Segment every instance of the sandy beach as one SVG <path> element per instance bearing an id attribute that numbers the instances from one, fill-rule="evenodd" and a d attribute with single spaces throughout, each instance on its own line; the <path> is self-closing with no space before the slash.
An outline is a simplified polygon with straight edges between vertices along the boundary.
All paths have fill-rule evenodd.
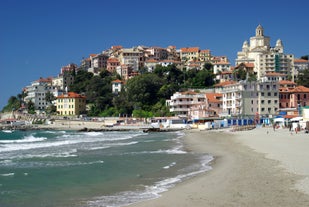
<path id="1" fill-rule="evenodd" d="M 179 184 L 175 187 L 164 193 L 160 198 L 146 201 L 132 205 L 132 207 L 155 207 L 176 206 L 180 207 L 231 206 L 261 207 L 262 206 L 280 207 L 284 206 L 289 207 L 300 207 L 309 206 L 309 184 L 308 180 L 309 174 L 309 163 L 307 160 L 309 153 L 307 149 L 309 145 L 309 135 L 303 132 L 291 134 L 288 129 L 282 129 L 274 131 L 272 128 L 259 128 L 249 131 L 233 132 L 215 131 L 211 132 L 207 131 L 190 130 L 186 132 L 185 141 L 188 150 L 198 153 L 210 153 L 216 157 L 212 164 L 213 169 L 196 177 Z"/>

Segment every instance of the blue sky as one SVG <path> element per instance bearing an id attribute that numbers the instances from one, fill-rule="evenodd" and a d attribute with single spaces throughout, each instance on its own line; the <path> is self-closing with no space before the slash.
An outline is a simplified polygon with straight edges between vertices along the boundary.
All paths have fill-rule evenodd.
<path id="1" fill-rule="evenodd" d="M 227 55 L 233 65 L 237 52 L 240 51 L 244 41 L 255 35 L 255 29 L 260 23 L 264 28 L 264 34 L 271 37 L 271 45 L 274 46 L 277 39 L 282 39 L 287 54 L 293 54 L 297 57 L 309 54 L 309 4 L 307 0 L 282 1 L 263 0 L 255 1 L 236 0 L 232 1 L 228 0 L 214 1 L 202 0 L 180 1 L 159 0 L 155 1 L 133 0 L 129 1 L 125 0 L 112 1 L 96 0 L 2 0 L 0 8 L 0 67 L 1 71 L 0 92 L 0 111 L 10 97 L 21 92 L 22 88 L 41 77 L 57 76 L 61 67 L 70 63 L 75 63 L 79 65 L 82 58 L 87 57 L 92 53 L 98 53 L 114 45 L 121 45 L 125 47 L 130 47 L 140 45 L 166 47 L 173 44 L 176 48 L 197 46 L 203 49 L 210 49 L 213 55 Z"/>

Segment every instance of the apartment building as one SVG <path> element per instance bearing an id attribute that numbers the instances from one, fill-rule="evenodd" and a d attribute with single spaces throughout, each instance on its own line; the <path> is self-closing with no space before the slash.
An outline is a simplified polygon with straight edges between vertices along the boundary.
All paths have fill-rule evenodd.
<path id="1" fill-rule="evenodd" d="M 74 77 L 72 73 L 70 72 L 65 72 L 63 73 L 58 75 L 58 77 L 56 77 L 52 78 L 52 85 L 60 90 L 65 91 L 65 90 L 69 90 L 70 88 L 70 84 L 71 86 L 74 82 Z"/>
<path id="2" fill-rule="evenodd" d="M 178 116 L 188 117 L 189 113 L 191 107 L 195 105 L 203 105 L 205 102 L 206 96 L 205 98 L 205 93 L 200 93 L 192 91 L 188 91 L 184 92 L 177 92 L 172 95 L 170 99 L 171 100 L 167 100 L 167 104 L 170 108 L 170 112 L 176 113 L 174 114 Z"/>
<path id="3" fill-rule="evenodd" d="M 295 74 L 296 78 L 299 74 L 302 74 L 304 70 L 308 70 L 309 68 L 309 62 L 308 60 L 300 59 L 294 59 Z"/>
<path id="4" fill-rule="evenodd" d="M 280 96 L 280 109 L 289 108 L 293 108 L 297 109 L 298 107 L 302 107 L 309 106 L 309 88 L 302 86 L 297 86 L 293 87 L 284 87 L 280 88 L 279 92 Z"/>
<path id="5" fill-rule="evenodd" d="M 259 81 L 251 81 L 253 82 L 245 81 L 241 81 L 237 83 L 228 84 L 224 85 L 222 89 L 223 99 L 223 114 L 227 116 L 254 116 L 258 114 L 262 116 L 270 116 L 274 115 L 278 113 L 279 105 L 279 81 L 269 81 L 261 80 Z"/>
<path id="6" fill-rule="evenodd" d="M 180 51 L 180 58 L 182 62 L 186 62 L 189 61 L 198 60 L 199 58 L 199 54 L 200 50 L 199 47 L 189 47 L 185 48 L 181 48 Z"/>
<path id="7" fill-rule="evenodd" d="M 121 65 L 119 60 L 116 58 L 109 58 L 107 61 L 107 70 L 112 73 L 116 71 L 117 67 Z"/>
<path id="8" fill-rule="evenodd" d="M 73 115 L 78 115 L 82 114 L 86 112 L 86 97 L 82 95 L 72 92 L 68 92 L 57 97 L 56 106 L 58 115 L 70 116 Z"/>
<path id="9" fill-rule="evenodd" d="M 222 109 L 222 94 L 216 93 L 205 93 L 205 101 L 192 105 L 189 110 L 188 117 L 193 120 L 202 120 L 206 118 L 213 117 L 218 117 L 221 115 Z"/>
<path id="10" fill-rule="evenodd" d="M 45 110 L 51 103 L 46 100 L 46 95 L 48 92 L 52 93 L 55 97 L 58 96 L 58 89 L 57 87 L 52 85 L 52 78 L 39 78 L 41 79 L 32 82 L 31 85 L 25 87 L 25 91 L 27 95 L 23 100 L 27 103 L 31 102 L 34 104 L 35 110 L 42 111 L 40 110 Z"/>
<path id="11" fill-rule="evenodd" d="M 124 48 L 119 51 L 119 53 L 118 60 L 119 60 L 121 64 L 125 64 L 132 68 L 134 71 L 138 71 L 139 68 L 144 66 L 144 62 L 145 58 L 144 57 L 143 48 L 134 47 L 132 48 Z"/>

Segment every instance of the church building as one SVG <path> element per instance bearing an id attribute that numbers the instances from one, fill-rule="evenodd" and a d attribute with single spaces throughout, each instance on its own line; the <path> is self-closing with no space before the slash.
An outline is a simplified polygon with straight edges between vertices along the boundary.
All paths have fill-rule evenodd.
<path id="1" fill-rule="evenodd" d="M 255 36 L 250 38 L 250 42 L 244 41 L 241 51 L 237 53 L 236 65 L 250 63 L 254 64 L 253 70 L 257 75 L 258 80 L 267 73 L 272 72 L 282 73 L 287 75 L 294 82 L 294 55 L 290 54 L 284 54 L 284 47 L 280 39 L 277 40 L 275 47 L 270 47 L 270 37 L 264 35 L 264 30 L 262 26 L 258 25 Z"/>

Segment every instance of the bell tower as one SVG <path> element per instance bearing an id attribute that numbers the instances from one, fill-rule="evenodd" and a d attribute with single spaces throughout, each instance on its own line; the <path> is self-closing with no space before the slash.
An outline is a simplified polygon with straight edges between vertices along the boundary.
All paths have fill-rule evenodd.
<path id="1" fill-rule="evenodd" d="M 257 28 L 256 29 L 256 37 L 259 37 L 264 36 L 264 31 L 263 27 L 259 24 Z"/>

